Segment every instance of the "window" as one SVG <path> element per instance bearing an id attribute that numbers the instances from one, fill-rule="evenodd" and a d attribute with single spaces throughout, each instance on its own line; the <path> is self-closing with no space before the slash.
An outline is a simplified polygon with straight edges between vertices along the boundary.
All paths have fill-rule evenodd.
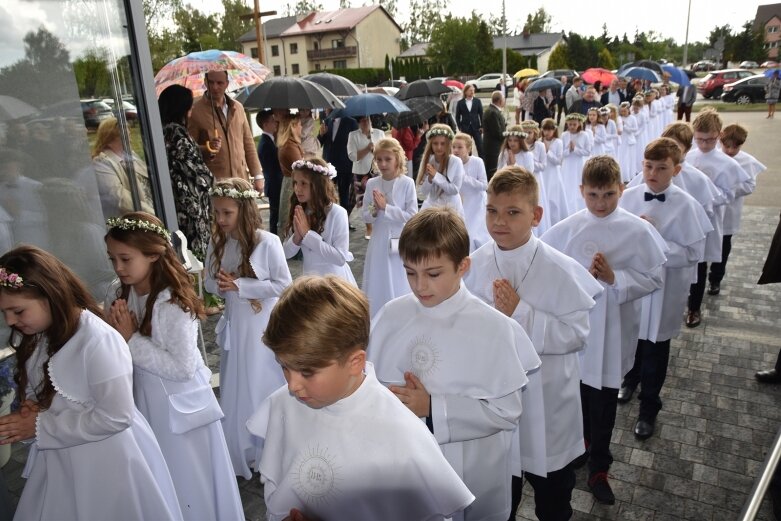
<path id="1" fill-rule="evenodd" d="M 271 48 L 271 55 L 275 57 L 279 56 L 279 46 L 277 45 L 272 45 Z"/>
<path id="2" fill-rule="evenodd" d="M 342 39 L 335 39 L 331 40 L 331 47 L 334 48 L 343 48 L 344 46 L 344 40 Z"/>
<path id="3" fill-rule="evenodd" d="M 292 64 L 292 74 L 299 74 L 300 72 L 299 64 Z"/>
<path id="4" fill-rule="evenodd" d="M 780 27 L 778 26 L 768 26 L 767 28 L 767 32 L 770 33 L 775 33 L 779 32 Z"/>
<path id="5" fill-rule="evenodd" d="M 274 65 L 273 68 L 273 72 L 275 76 L 281 76 L 281 67 L 278 65 Z"/>
<path id="6" fill-rule="evenodd" d="M 316 63 L 315 66 L 315 70 L 319 71 L 320 69 L 321 71 L 321 67 L 319 63 Z"/>
<path id="7" fill-rule="evenodd" d="M 293 55 L 298 53 L 298 44 L 296 43 L 290 43 L 290 54 Z"/>
<path id="8" fill-rule="evenodd" d="M 257 59 L 258 57 L 258 48 L 256 47 L 252 47 L 251 50 L 251 56 L 253 59 Z"/>
<path id="9" fill-rule="evenodd" d="M 346 60 L 335 60 L 333 63 L 333 68 L 338 69 L 345 69 L 347 68 L 347 64 Z"/>

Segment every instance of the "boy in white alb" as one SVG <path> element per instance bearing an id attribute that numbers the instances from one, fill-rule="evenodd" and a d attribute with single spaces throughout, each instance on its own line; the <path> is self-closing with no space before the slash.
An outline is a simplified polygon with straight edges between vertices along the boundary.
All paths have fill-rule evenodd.
<path id="1" fill-rule="evenodd" d="M 638 343 L 634 365 L 624 378 L 621 393 L 629 396 L 637 385 L 641 385 L 639 417 L 633 429 L 637 439 L 646 439 L 653 434 L 656 417 L 663 404 L 659 396 L 666 376 L 671 341 L 680 331 L 680 316 L 684 309 L 687 290 L 698 260 L 702 258 L 706 234 L 710 229 L 710 222 L 702 207 L 695 199 L 672 183 L 672 178 L 680 172 L 681 151 L 676 142 L 668 138 L 660 138 L 653 141 L 646 147 L 643 168 L 644 185 L 627 189 L 619 202 L 622 208 L 649 221 L 664 239 L 667 249 L 663 275 L 663 287 L 643 299 Z"/>
<path id="2" fill-rule="evenodd" d="M 513 469 L 513 507 L 510 520 L 515 518 L 515 510 L 521 500 L 522 474 L 535 489 L 535 511 L 539 519 L 568 519 L 573 515 L 570 501 L 576 474 L 569 463 L 583 453 L 583 445 L 577 354 L 582 349 L 589 330 L 588 312 L 595 304 L 594 297 L 603 290 L 590 274 L 571 259 L 536 238 L 531 231 L 539 222 L 543 210 L 538 203 L 538 185 L 534 175 L 518 167 L 506 167 L 495 174 L 489 183 L 486 224 L 493 240 L 472 254 L 472 266 L 464 281 L 471 292 L 520 324 L 528 334 L 542 362 L 540 370 L 529 375 L 530 382 L 524 390 L 524 412 L 521 419 L 517 438 L 519 462 Z"/>
<path id="3" fill-rule="evenodd" d="M 613 461 L 610 444 L 616 416 L 618 391 L 624 376 L 633 366 L 640 323 L 641 298 L 662 287 L 662 267 L 665 261 L 662 239 L 649 223 L 617 207 L 623 191 L 620 167 L 612 157 L 599 156 L 590 159 L 584 166 L 581 189 L 586 208 L 561 221 L 544 235 L 542 240 L 574 259 L 590 272 L 605 290 L 589 313 L 590 331 L 585 348 L 580 354 L 580 389 L 589 472 L 588 486 L 599 503 L 614 504 L 615 498 L 607 479 L 607 473 Z"/>
<path id="4" fill-rule="evenodd" d="M 506 521 L 510 513 L 510 450 L 513 434 L 522 410 L 522 388 L 528 382 L 518 352 L 532 349 L 528 338 L 518 334 L 512 321 L 471 294 L 461 283 L 461 278 L 469 268 L 469 239 L 463 220 L 450 208 L 428 208 L 410 218 L 401 235 L 399 249 L 413 293 L 388 302 L 373 320 L 367 358 L 374 363 L 379 381 L 387 385 L 416 416 L 424 418 L 447 459 L 477 499 L 462 514 L 454 515 L 454 520 Z M 384 519 L 403 519 L 385 515 Z"/>
<path id="5" fill-rule="evenodd" d="M 248 420 L 247 429 L 258 438 L 261 454 L 258 460 L 269 521 L 291 518 L 364 521 L 385 519 L 404 520 L 443 520 L 467 507 L 475 499 L 443 456 L 436 442 L 424 425 L 387 389 L 379 383 L 364 350 L 369 338 L 369 310 L 367 298 L 354 286 L 335 276 L 304 277 L 297 280 L 285 291 L 272 312 L 263 339 L 282 365 L 287 384 L 274 392 Z"/>

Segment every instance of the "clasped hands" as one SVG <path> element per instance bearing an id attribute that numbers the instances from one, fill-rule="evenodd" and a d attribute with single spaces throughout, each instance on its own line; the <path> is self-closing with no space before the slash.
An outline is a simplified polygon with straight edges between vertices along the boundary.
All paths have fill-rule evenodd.
<path id="1" fill-rule="evenodd" d="M 418 377 L 410 372 L 404 372 L 405 386 L 391 385 L 389 388 L 403 404 L 409 408 L 417 417 L 426 417 L 430 415 L 430 395 Z"/>
<path id="2" fill-rule="evenodd" d="M 589 272 L 597 279 L 605 282 L 610 285 L 615 284 L 615 275 L 607 260 L 603 254 L 598 252 L 594 255 L 591 266 L 589 268 Z"/>
<path id="3" fill-rule="evenodd" d="M 29 439 L 35 437 L 36 433 L 36 422 L 40 409 L 37 403 L 30 400 L 25 400 L 21 405 L 19 410 L 8 415 L 0 417 L 0 439 L 0 445 L 4 445 Z"/>
<path id="4" fill-rule="evenodd" d="M 126 299 L 117 299 L 112 304 L 108 312 L 107 320 L 110 325 L 120 333 L 126 342 L 129 341 L 132 336 L 138 329 L 138 321 L 135 313 L 129 310 Z"/>
<path id="5" fill-rule="evenodd" d="M 311 228 L 308 218 L 302 206 L 301 205 L 297 205 L 294 210 L 293 221 L 293 231 L 294 229 L 293 242 L 295 245 L 300 246 L 303 239 Z"/>

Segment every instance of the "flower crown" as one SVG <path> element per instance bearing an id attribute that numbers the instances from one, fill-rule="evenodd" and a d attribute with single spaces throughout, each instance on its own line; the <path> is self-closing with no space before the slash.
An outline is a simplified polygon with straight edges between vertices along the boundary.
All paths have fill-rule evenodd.
<path id="1" fill-rule="evenodd" d="M 574 120 L 576 120 L 582 122 L 586 119 L 584 115 L 579 113 L 570 113 L 565 117 L 565 121 Z"/>
<path id="2" fill-rule="evenodd" d="M 514 130 L 516 131 L 507 131 L 503 132 L 503 136 L 507 138 L 510 137 L 517 137 L 522 139 L 526 139 L 529 135 L 525 132 L 521 131 Z"/>
<path id="3" fill-rule="evenodd" d="M 21 289 L 24 285 L 24 281 L 22 277 L 15 273 L 8 271 L 4 268 L 0 266 L 0 286 L 5 287 L 16 289 Z"/>
<path id="4" fill-rule="evenodd" d="M 525 128 L 538 129 L 539 129 L 539 125 L 536 121 L 532 120 L 526 120 L 521 123 L 521 126 Z"/>
<path id="5" fill-rule="evenodd" d="M 604 106 L 598 109 L 598 114 L 601 115 L 609 115 L 610 113 L 610 108 L 606 106 Z"/>
<path id="6" fill-rule="evenodd" d="M 443 136 L 447 138 L 452 141 L 455 136 L 453 132 L 450 128 L 436 128 L 428 131 L 426 135 L 428 140 L 438 136 Z"/>
<path id="7" fill-rule="evenodd" d="M 620 103 L 620 107 L 622 108 L 626 108 L 630 107 L 631 103 L 628 101 L 624 101 Z"/>
<path id="8" fill-rule="evenodd" d="M 209 195 L 213 197 L 225 197 L 233 199 L 256 199 L 260 193 L 253 189 L 247 190 L 239 190 L 235 188 L 224 188 L 219 186 L 215 186 L 209 190 Z"/>
<path id="9" fill-rule="evenodd" d="M 330 179 L 337 177 L 337 172 L 335 168 L 331 163 L 327 163 L 325 167 L 306 160 L 301 159 L 292 163 L 291 169 L 295 170 L 306 169 L 326 176 Z"/>
<path id="10" fill-rule="evenodd" d="M 109 229 L 117 228 L 121 230 L 137 230 L 153 232 L 161 236 L 169 242 L 171 238 L 170 232 L 164 228 L 158 225 L 148 221 L 124 218 L 111 218 L 107 220 L 106 224 Z"/>

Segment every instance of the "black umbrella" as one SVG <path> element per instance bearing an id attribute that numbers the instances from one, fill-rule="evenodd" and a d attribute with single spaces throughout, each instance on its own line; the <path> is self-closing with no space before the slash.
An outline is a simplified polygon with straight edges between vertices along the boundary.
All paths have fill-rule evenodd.
<path id="1" fill-rule="evenodd" d="M 563 86 L 561 82 L 557 79 L 550 77 L 546 77 L 535 80 L 525 89 L 528 91 L 543 91 L 549 89 L 556 89 L 557 92 L 560 91 Z"/>
<path id="2" fill-rule="evenodd" d="M 325 72 L 303 76 L 302 79 L 307 80 L 320 85 L 326 88 L 335 95 L 341 97 L 349 97 L 363 93 L 359 87 L 350 80 L 344 77 Z"/>
<path id="3" fill-rule="evenodd" d="M 442 112 L 444 105 L 438 98 L 428 97 L 409 98 L 404 102 L 411 110 L 407 112 L 402 112 L 398 114 L 390 114 L 386 117 L 393 127 L 398 128 L 403 128 L 415 125 L 419 125 Z"/>
<path id="4" fill-rule="evenodd" d="M 407 100 L 413 98 L 438 96 L 438 95 L 451 92 L 450 88 L 442 83 L 440 80 L 416 80 L 404 86 L 396 93 L 395 97 L 402 100 Z"/>
<path id="5" fill-rule="evenodd" d="M 253 90 L 247 97 L 244 103 L 245 108 L 258 109 L 279 109 L 302 108 L 314 109 L 319 108 L 343 108 L 344 104 L 326 88 L 314 83 L 300 78 L 284 77 L 276 77 L 268 80 Z"/>
<path id="6" fill-rule="evenodd" d="M 619 70 L 617 74 L 622 77 L 622 72 L 631 67 L 643 67 L 648 68 L 659 74 L 660 76 L 664 73 L 660 64 L 654 61 L 646 59 L 643 59 L 623 65 Z"/>

